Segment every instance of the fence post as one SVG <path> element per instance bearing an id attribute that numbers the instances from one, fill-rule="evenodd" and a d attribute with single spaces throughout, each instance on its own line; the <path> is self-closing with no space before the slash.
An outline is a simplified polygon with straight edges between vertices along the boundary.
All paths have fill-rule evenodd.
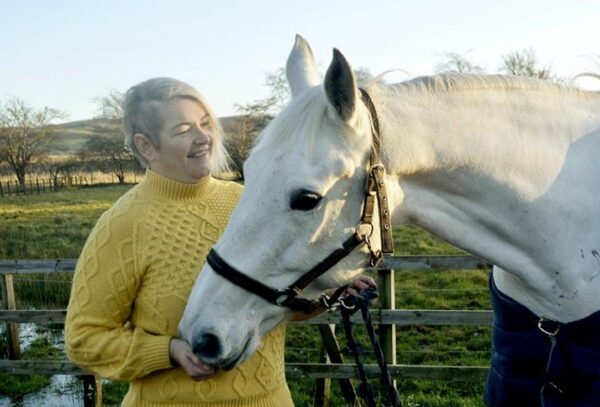
<path id="1" fill-rule="evenodd" d="M 317 378 L 315 385 L 315 390 L 313 404 L 314 407 L 328 407 L 331 395 L 331 379 L 327 378 Z M 322 338 L 320 350 L 319 363 L 323 363 L 328 364 L 331 362 L 323 342 L 326 339 Z M 335 329 L 335 325 L 329 325 L 333 333 Z"/>
<path id="2" fill-rule="evenodd" d="M 18 197 L 19 191 L 19 184 L 17 180 L 14 181 L 15 185 L 16 194 Z"/>
<path id="3" fill-rule="evenodd" d="M 335 336 L 335 324 L 319 324 L 318 329 L 322 339 L 321 343 L 328 356 L 326 363 L 332 362 L 335 363 L 345 363 L 341 353 L 339 345 Z M 331 382 L 331 379 L 318 379 L 314 398 L 314 406 L 326 406 L 329 402 L 328 395 L 330 386 L 326 385 L 327 381 Z M 339 383 L 342 394 L 347 404 L 351 406 L 355 405 L 357 399 L 357 395 L 351 380 L 349 379 L 339 379 Z M 323 381 L 321 385 L 319 380 Z"/>
<path id="4" fill-rule="evenodd" d="M 378 270 L 378 287 L 380 295 L 379 302 L 381 309 L 391 310 L 395 309 L 395 293 L 394 270 L 385 270 Z M 385 325 L 380 323 L 379 332 L 379 339 L 385 361 L 389 365 L 394 365 L 397 363 L 396 350 L 396 328 L 395 324 Z M 396 380 L 393 380 L 394 387 L 396 387 Z M 381 383 L 383 387 L 383 381 Z"/>
<path id="5" fill-rule="evenodd" d="M 2 182 L 0 180 L 0 197 L 1 197 L 5 196 L 3 194 Z"/>
<path id="6" fill-rule="evenodd" d="M 0 274 L 0 289 L 2 297 L 2 309 L 11 310 L 16 310 L 16 304 L 14 291 L 13 278 L 13 274 Z M 20 348 L 17 322 L 6 323 L 8 345 L 9 359 L 15 360 L 20 358 Z"/>
<path id="7" fill-rule="evenodd" d="M 100 379 L 94 376 L 90 375 L 81 376 L 83 383 L 83 403 L 84 407 L 94 407 L 102 405 L 102 394 L 101 387 L 102 385 Z"/>
<path id="8" fill-rule="evenodd" d="M 36 177 L 36 186 L 37 192 L 39 195 L 40 191 L 39 180 L 37 176 Z"/>

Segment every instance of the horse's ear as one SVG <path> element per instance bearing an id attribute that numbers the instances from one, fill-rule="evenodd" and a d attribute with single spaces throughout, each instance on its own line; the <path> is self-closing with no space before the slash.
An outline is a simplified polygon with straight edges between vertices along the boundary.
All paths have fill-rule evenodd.
<path id="1" fill-rule="evenodd" d="M 333 59 L 326 73 L 324 84 L 326 96 L 343 121 L 349 122 L 354 113 L 356 105 L 356 97 L 357 91 L 355 83 L 355 79 L 350 66 L 346 59 L 338 49 L 333 49 Z"/>
<path id="2" fill-rule="evenodd" d="M 286 75 L 290 86 L 292 97 L 293 98 L 305 91 L 305 90 L 318 84 L 319 80 L 319 76 L 311 48 L 305 39 L 299 35 L 296 35 L 295 43 L 286 63 Z"/>

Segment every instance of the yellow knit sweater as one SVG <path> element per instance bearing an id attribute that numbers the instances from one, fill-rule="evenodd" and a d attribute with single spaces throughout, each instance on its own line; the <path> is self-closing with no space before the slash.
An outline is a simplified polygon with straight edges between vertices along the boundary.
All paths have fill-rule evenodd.
<path id="1" fill-rule="evenodd" d="M 92 231 L 78 260 L 66 319 L 65 340 L 68 357 L 75 363 L 98 376 L 130 382 L 129 390 L 123 402 L 123 406 L 241 406 L 276 407 L 293 405 L 285 380 L 284 369 L 284 326 L 275 330 L 265 338 L 262 345 L 252 357 L 237 368 L 219 374 L 212 379 L 196 382 L 189 378 L 181 368 L 172 366 L 169 357 L 169 340 L 174 337 L 189 294 L 210 248 L 217 240 L 226 226 L 230 214 L 237 203 L 242 189 L 239 185 L 207 177 L 196 186 L 174 182 L 148 170 L 143 181 L 120 198 L 99 220 Z"/>

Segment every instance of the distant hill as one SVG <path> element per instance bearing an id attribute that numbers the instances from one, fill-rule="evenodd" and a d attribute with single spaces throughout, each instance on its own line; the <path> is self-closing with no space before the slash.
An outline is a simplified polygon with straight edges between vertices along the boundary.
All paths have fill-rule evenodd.
<path id="1" fill-rule="evenodd" d="M 99 127 L 104 127 L 108 125 L 118 125 L 117 121 L 104 119 L 91 119 L 87 120 L 75 121 L 60 124 L 55 132 L 56 139 L 54 144 L 51 148 L 49 152 L 50 155 L 75 155 L 80 150 L 87 140 L 95 134 L 94 130 Z"/>
<path id="2" fill-rule="evenodd" d="M 56 141 L 49 151 L 50 155 L 75 155 L 80 150 L 87 140 L 95 134 L 94 132 L 98 127 L 119 126 L 120 124 L 117 120 L 103 119 L 89 119 L 84 120 L 69 122 L 61 124 L 56 132 Z M 239 131 L 241 116 L 229 116 L 218 118 L 225 134 L 234 134 Z"/>

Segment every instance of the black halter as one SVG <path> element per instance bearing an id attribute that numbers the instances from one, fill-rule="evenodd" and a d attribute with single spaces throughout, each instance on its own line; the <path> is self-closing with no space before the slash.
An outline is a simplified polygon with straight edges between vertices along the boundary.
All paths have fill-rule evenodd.
<path id="1" fill-rule="evenodd" d="M 385 170 L 380 158 L 379 152 L 380 148 L 379 125 L 376 111 L 369 95 L 364 89 L 360 89 L 363 101 L 370 112 L 372 123 L 372 135 L 373 141 L 369 160 L 370 168 L 364 201 L 362 217 L 353 234 L 342 244 L 342 248 L 336 250 L 329 255 L 285 289 L 279 290 L 273 289 L 233 268 L 212 248 L 208 254 L 207 261 L 214 271 L 232 283 L 262 298 L 272 304 L 289 308 L 295 311 L 301 311 L 307 314 L 312 314 L 320 305 L 329 308 L 330 303 L 325 295 L 319 300 L 314 300 L 298 297 L 302 290 L 358 247 L 364 244 L 368 246 L 371 256 L 370 262 L 373 267 L 380 262 L 384 253 L 393 253 L 393 245 L 391 220 L 384 179 Z M 378 251 L 373 250 L 369 240 L 374 228 L 372 223 L 376 197 L 378 202 L 382 250 Z"/>

